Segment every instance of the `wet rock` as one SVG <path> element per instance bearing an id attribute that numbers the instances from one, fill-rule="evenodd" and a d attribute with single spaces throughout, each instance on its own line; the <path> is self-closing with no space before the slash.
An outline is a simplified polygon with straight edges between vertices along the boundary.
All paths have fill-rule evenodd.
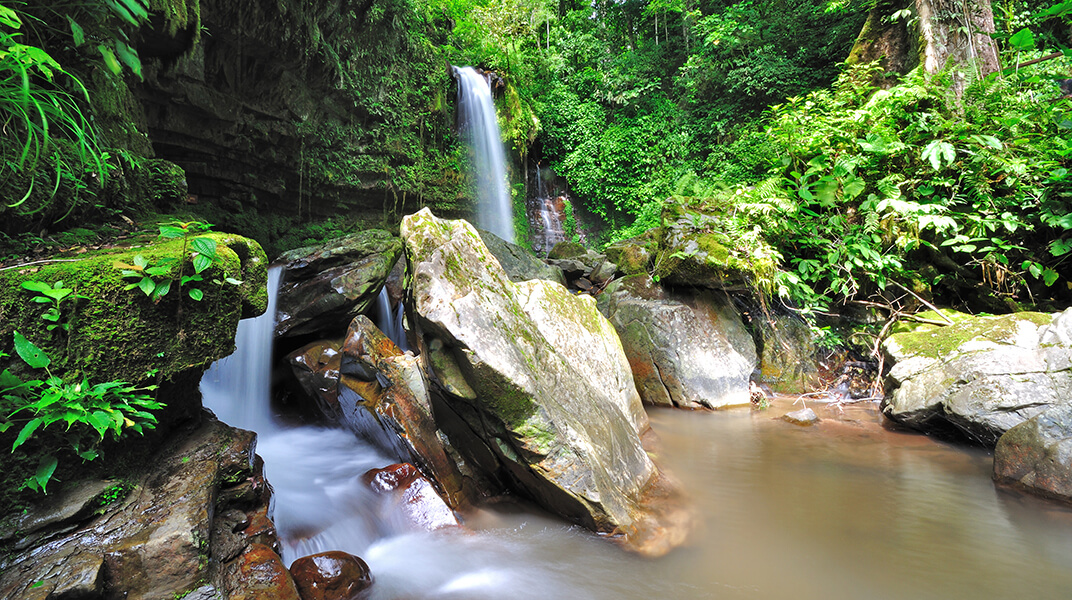
<path id="1" fill-rule="evenodd" d="M 652 230 L 637 237 L 614 243 L 606 247 L 604 251 L 609 261 L 617 265 L 620 272 L 625 275 L 648 274 L 657 246 L 657 230 Z"/>
<path id="2" fill-rule="evenodd" d="M 395 521 L 399 515 L 413 529 L 429 531 L 447 527 L 459 526 L 459 522 L 453 512 L 438 494 L 430 481 L 422 475 L 411 463 L 402 463 L 371 470 L 364 475 L 365 482 L 375 491 L 391 498 L 392 504 L 384 508 L 385 518 Z"/>
<path id="3" fill-rule="evenodd" d="M 355 600 L 360 597 L 361 593 L 372 585 L 373 580 L 367 564 L 359 557 L 340 551 L 330 551 L 296 559 L 289 569 L 296 584 L 302 600 Z"/>
<path id="4" fill-rule="evenodd" d="M 276 331 L 278 336 L 294 336 L 322 331 L 338 331 L 343 329 L 353 317 L 368 312 L 375 303 L 380 290 L 401 253 L 402 246 L 399 239 L 382 230 L 367 230 L 328 241 L 322 245 L 291 250 L 281 256 L 284 272 L 278 298 L 278 319 Z"/>
<path id="5" fill-rule="evenodd" d="M 326 416 L 337 419 L 341 415 L 338 397 L 338 386 L 341 362 L 340 344 L 334 341 L 324 340 L 310 343 L 287 355 L 287 359 L 297 381 L 304 391 L 316 400 L 319 410 Z"/>
<path id="6" fill-rule="evenodd" d="M 589 250 L 579 243 L 570 241 L 563 241 L 555 244 L 552 249 L 548 252 L 547 258 L 556 260 L 559 259 L 566 259 L 583 257 L 587 255 Z"/>
<path id="7" fill-rule="evenodd" d="M 254 462 L 254 435 L 207 418 L 198 427 L 177 432 L 157 453 L 135 462 L 147 470 L 130 474 L 133 484 L 126 493 L 105 482 L 87 482 L 59 493 L 50 501 L 56 504 L 26 513 L 23 523 L 28 529 L 19 533 L 27 543 L 23 549 L 0 557 L 0 598 L 33 597 L 43 589 L 54 597 L 100 597 L 101 590 L 107 590 L 108 597 L 122 597 L 131 600 L 173 598 L 209 584 L 214 589 L 223 589 L 218 578 L 227 555 L 251 542 L 216 543 L 221 530 L 249 520 L 238 515 L 261 508 L 266 511 L 271 495 Z M 260 481 L 260 489 L 255 495 L 235 490 L 252 481 Z M 273 529 L 259 539 L 277 545 Z M 218 519 L 230 520 L 231 526 L 223 526 Z M 242 581 L 236 581 L 234 589 L 242 589 Z M 86 490 L 99 490 L 95 495 L 87 494 Z"/>
<path id="8" fill-rule="evenodd" d="M 1039 495 L 1072 502 L 1072 405 L 1067 398 L 1063 402 L 1010 429 L 998 440 L 994 455 L 994 479 L 1000 483 L 1011 485 Z"/>
<path id="9" fill-rule="evenodd" d="M 809 426 L 818 423 L 820 419 L 816 413 L 810 408 L 805 408 L 800 410 L 789 412 L 782 417 L 784 420 L 795 425 L 804 426 Z"/>
<path id="10" fill-rule="evenodd" d="M 966 317 L 947 327 L 927 325 L 892 335 L 883 344 L 887 362 L 891 367 L 886 379 L 886 397 L 881 404 L 884 414 L 895 421 L 923 431 L 942 434 L 956 433 L 992 447 L 1001 435 L 1013 427 L 1072 396 L 1072 309 L 1059 314 L 1023 313 L 993 317 Z"/>
<path id="11" fill-rule="evenodd" d="M 228 565 L 224 576 L 230 591 L 228 600 L 261 600 L 267 598 L 275 600 L 302 600 L 291 574 L 276 551 L 262 544 L 251 544 L 240 557 Z"/>
<path id="12" fill-rule="evenodd" d="M 403 220 L 401 229 L 412 275 L 413 308 L 426 346 L 437 339 L 451 356 L 476 399 L 446 395 L 443 408 L 479 447 L 458 447 L 471 456 L 492 457 L 511 484 L 555 512 L 595 530 L 619 534 L 628 546 L 656 528 L 644 519 L 652 513 L 641 499 L 659 471 L 641 447 L 640 436 L 649 427 L 625 357 L 612 326 L 596 311 L 594 298 L 571 295 L 563 286 L 540 280 L 512 283 L 467 222 L 438 220 L 426 209 Z M 459 431 L 445 431 L 454 440 Z"/>
<path id="13" fill-rule="evenodd" d="M 566 281 L 561 269 L 539 260 L 523 247 L 507 242 L 487 231 L 478 230 L 482 240 L 512 281 L 517 282 L 533 279 L 542 279 L 559 283 L 565 285 Z"/>
<path id="14" fill-rule="evenodd" d="M 682 292 L 672 293 L 653 283 L 647 275 L 636 275 L 615 281 L 600 298 L 600 305 L 619 335 L 643 401 L 651 405 L 714 409 L 749 404 L 749 379 L 756 362 L 755 345 L 735 310 L 720 296 L 711 293 L 689 294 Z"/>

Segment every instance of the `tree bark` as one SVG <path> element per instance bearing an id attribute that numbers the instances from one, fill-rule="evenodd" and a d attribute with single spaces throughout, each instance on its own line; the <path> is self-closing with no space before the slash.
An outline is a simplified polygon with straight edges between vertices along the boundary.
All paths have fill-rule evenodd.
<path id="1" fill-rule="evenodd" d="M 864 25 L 854 44 L 846 61 L 850 65 L 867 63 L 879 60 L 884 72 L 904 75 L 919 64 L 919 56 L 915 49 L 915 41 L 909 31 L 907 18 L 892 20 L 891 15 L 907 7 L 908 0 L 878 0 L 869 11 Z M 879 74 L 874 82 L 878 87 L 889 88 L 896 84 L 896 79 Z"/>
<path id="2" fill-rule="evenodd" d="M 951 65 L 953 76 L 953 90 L 958 99 L 971 80 L 999 70 L 1000 66 L 996 46 L 989 34 L 994 32 L 993 15 L 990 0 L 914 0 L 917 13 L 920 41 L 920 62 L 928 73 L 935 73 Z"/>

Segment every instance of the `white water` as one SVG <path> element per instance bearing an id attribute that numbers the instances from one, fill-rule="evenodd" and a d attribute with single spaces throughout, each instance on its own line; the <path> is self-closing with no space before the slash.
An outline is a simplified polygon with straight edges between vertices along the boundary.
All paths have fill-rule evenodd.
<path id="1" fill-rule="evenodd" d="M 400 301 L 398 305 L 393 311 L 390 305 L 390 296 L 385 285 L 378 296 L 375 323 L 379 329 L 403 351 L 409 350 L 403 325 L 404 307 Z"/>
<path id="2" fill-rule="evenodd" d="M 509 242 L 514 242 L 513 211 L 508 187 L 503 146 L 490 86 L 487 80 L 472 67 L 454 67 L 458 83 L 459 125 L 470 151 L 475 189 L 478 201 L 478 222 L 480 227 Z"/>
<path id="3" fill-rule="evenodd" d="M 529 221 L 535 225 L 533 233 L 533 250 L 547 254 L 555 244 L 565 240 L 565 235 L 561 217 L 556 205 L 556 194 L 550 182 L 544 180 L 542 167 L 537 165 L 535 176 L 535 193 L 529 205 L 529 213 L 537 218 Z"/>

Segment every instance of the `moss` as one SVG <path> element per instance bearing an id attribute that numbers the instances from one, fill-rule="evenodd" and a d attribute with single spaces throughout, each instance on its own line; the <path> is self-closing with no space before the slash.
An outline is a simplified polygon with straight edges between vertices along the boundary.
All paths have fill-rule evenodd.
<path id="1" fill-rule="evenodd" d="M 1014 314 L 992 317 L 977 317 L 960 320 L 953 325 L 943 327 L 935 326 L 920 327 L 914 331 L 897 334 L 891 338 L 901 349 L 903 356 L 921 356 L 935 358 L 946 356 L 954 352 L 966 342 L 977 339 L 988 340 L 997 343 L 1010 343 L 1014 340 L 1020 322 L 1026 321 L 1036 326 L 1043 326 L 1052 322 L 1052 315 L 1043 313 L 1029 312 L 1023 312 Z"/>
<path id="2" fill-rule="evenodd" d="M 163 16 L 164 22 L 164 30 L 169 36 L 176 37 L 180 31 L 188 31 L 192 33 L 194 44 L 200 39 L 201 20 L 200 13 L 200 0 L 150 0 L 150 12 Z"/>
<path id="3" fill-rule="evenodd" d="M 196 284 L 205 294 L 199 303 L 186 296 L 187 289 L 174 289 L 156 304 L 137 289 L 128 290 L 114 262 L 133 263 L 135 254 L 142 254 L 152 265 L 165 258 L 179 256 L 183 240 L 86 253 L 73 262 L 56 262 L 0 272 L 0 349 L 12 352 L 12 332 L 17 329 L 52 356 L 55 373 L 65 373 L 68 378 L 87 376 L 93 381 L 124 380 L 135 382 L 148 380 L 152 373 L 165 380 L 189 368 L 200 366 L 232 352 L 234 333 L 245 304 L 247 312 L 263 311 L 266 259 L 255 242 L 225 234 L 206 234 L 217 241 L 221 262 L 203 273 L 205 282 Z M 47 306 L 30 301 L 34 294 L 20 287 L 27 279 L 53 283 L 60 281 L 80 295 L 60 308 L 70 326 L 70 333 L 46 331 L 41 316 Z M 243 286 L 217 285 L 210 281 L 229 277 L 241 279 Z M 173 276 L 179 276 L 175 266 Z"/>
<path id="4" fill-rule="evenodd" d="M 539 413 L 535 413 L 529 418 L 513 429 L 527 449 L 541 455 L 547 455 L 556 447 L 557 435 L 555 431 L 551 430 L 545 420 L 539 417 Z"/>

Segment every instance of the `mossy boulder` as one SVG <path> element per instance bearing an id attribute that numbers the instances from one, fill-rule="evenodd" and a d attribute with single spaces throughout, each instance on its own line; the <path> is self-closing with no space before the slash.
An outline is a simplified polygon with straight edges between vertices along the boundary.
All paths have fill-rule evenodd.
<path id="1" fill-rule="evenodd" d="M 393 267 L 402 253 L 402 240 L 386 231 L 371 229 L 333 239 L 319 245 L 296 249 L 285 253 L 280 258 L 284 271 L 278 298 L 277 336 L 294 336 L 315 333 L 338 335 L 345 330 L 355 316 L 369 312 Z"/>
<path id="2" fill-rule="evenodd" d="M 652 261 L 658 250 L 658 229 L 652 229 L 639 236 L 610 244 L 603 250 L 609 260 L 617 265 L 619 271 L 625 275 L 645 274 L 649 272 Z"/>
<path id="3" fill-rule="evenodd" d="M 646 499 L 652 488 L 666 483 L 640 443 L 649 426 L 620 343 L 610 323 L 597 311 L 593 297 L 572 295 L 561 285 L 541 280 L 512 283 L 471 225 L 463 221 L 440 221 L 426 209 L 403 220 L 401 230 L 412 280 L 409 293 L 423 348 L 437 345 L 458 368 L 443 376 L 456 379 L 459 372 L 471 393 L 464 396 L 445 395 L 443 412 L 453 414 L 453 427 L 446 430 L 457 447 L 471 456 L 471 462 L 496 470 L 494 474 L 551 510 L 596 531 L 619 534 L 627 547 L 650 554 L 666 552 L 683 538 L 684 522 L 662 522 Z M 444 428 L 447 421 L 437 408 L 437 420 Z"/>
<path id="4" fill-rule="evenodd" d="M 881 408 L 887 417 L 910 427 L 933 433 L 955 434 L 991 447 L 1007 430 L 1072 397 L 1072 309 L 1058 314 L 1024 312 L 1007 315 L 958 318 L 949 326 L 926 325 L 890 336 L 883 344 L 887 363 L 891 365 L 886 381 L 886 395 Z"/>
<path id="5" fill-rule="evenodd" d="M 762 237 L 757 229 L 742 231 L 735 222 L 720 209 L 686 198 L 671 197 L 665 204 L 661 219 L 659 250 L 655 259 L 655 276 L 663 283 L 671 285 L 694 286 L 731 290 L 765 289 L 769 286 L 777 267 L 776 252 Z"/>
<path id="6" fill-rule="evenodd" d="M 53 362 L 53 372 L 70 378 L 86 376 L 92 381 L 123 380 L 140 383 L 155 378 L 167 380 L 190 369 L 202 367 L 234 351 L 234 335 L 240 318 L 264 312 L 266 304 L 266 257 L 257 242 L 238 236 L 220 233 L 203 234 L 217 243 L 218 262 L 202 273 L 203 281 L 179 285 L 179 277 L 193 274 L 190 260 L 173 262 L 168 274 L 157 279 L 172 279 L 171 290 L 156 302 L 138 289 L 124 289 L 135 280 L 123 278 L 117 264 L 135 265 L 140 254 L 150 265 L 182 257 L 184 240 L 162 242 L 147 240 L 126 247 L 87 252 L 72 258 L 60 258 L 42 263 L 10 267 L 0 272 L 0 348 L 12 355 L 13 332 L 17 330 L 48 353 Z M 50 305 L 33 301 L 40 295 L 20 286 L 25 281 L 38 281 L 75 290 L 59 304 L 62 326 L 48 332 L 49 322 L 42 318 Z M 194 289 L 201 290 L 203 298 L 197 302 L 188 293 Z M 223 282 L 226 278 L 242 281 L 241 286 Z M 22 361 L 11 361 L 16 370 Z"/>

